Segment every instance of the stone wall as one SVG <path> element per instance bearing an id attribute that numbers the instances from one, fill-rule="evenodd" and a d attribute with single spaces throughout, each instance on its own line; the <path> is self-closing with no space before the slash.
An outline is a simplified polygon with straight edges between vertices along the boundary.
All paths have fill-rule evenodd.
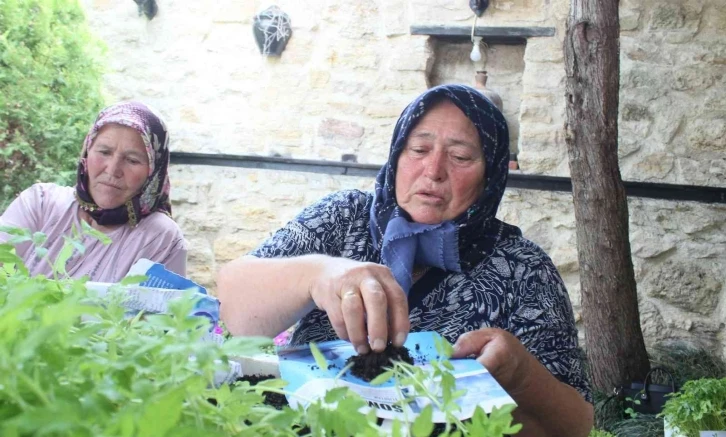
<path id="1" fill-rule="evenodd" d="M 726 299 L 724 299 L 726 278 L 726 205 L 706 205 L 693 202 L 677 202 L 636 198 L 630 198 L 628 203 L 630 219 L 630 241 L 639 297 L 642 326 L 647 343 L 688 341 L 726 354 Z M 525 236 L 537 243 L 550 255 L 566 283 L 579 319 L 580 292 L 574 214 L 571 195 L 564 193 L 546 193 L 528 190 L 508 190 L 499 213 L 500 218 L 521 228 Z"/>
<path id="2" fill-rule="evenodd" d="M 472 49 L 472 44 L 467 42 L 461 43 L 451 43 L 433 40 L 433 66 L 428 75 L 430 87 L 446 83 L 462 83 L 474 85 L 472 78 L 475 74 L 474 70 L 476 65 L 484 66 L 488 74 L 487 88 L 497 92 L 503 100 L 503 113 L 508 124 L 510 137 L 510 150 L 514 153 L 518 153 L 519 129 L 519 112 L 521 103 L 522 81 L 525 66 L 524 59 L 525 46 L 497 44 L 482 48 L 482 57 L 486 56 L 486 61 L 475 64 L 470 60 L 469 55 Z"/>
<path id="3" fill-rule="evenodd" d="M 690 202 L 675 202 L 631 198 L 629 202 L 631 243 L 639 292 L 643 329 L 648 343 L 686 340 L 721 351 L 725 345 L 726 301 L 723 297 L 726 280 L 726 224 L 723 219 L 726 212 L 726 205 L 711 206 Z M 214 290 L 214 273 L 222 264 L 251 250 L 263 239 L 292 219 L 300 210 L 330 192 L 342 189 L 372 190 L 373 178 L 323 175 L 319 174 L 196 166 L 173 166 L 174 210 L 178 222 L 185 232 L 192 248 L 189 259 L 190 276 Z M 571 195 L 563 193 L 508 189 L 498 217 L 520 227 L 526 236 L 538 244 L 551 256 L 567 285 L 579 323 L 581 311 L 574 215 Z"/>
<path id="4" fill-rule="evenodd" d="M 477 65 L 467 60 L 470 46 L 409 34 L 410 24 L 471 24 L 473 17 L 465 0 L 364 0 L 353 2 L 325 0 L 280 0 L 275 2 L 292 17 L 293 36 L 280 59 L 261 58 L 251 32 L 252 17 L 264 4 L 258 0 L 159 0 L 159 14 L 151 23 L 138 16 L 134 1 L 82 0 L 92 28 L 108 45 L 107 93 L 110 101 L 137 97 L 160 109 L 172 132 L 172 150 L 214 153 L 280 155 L 298 158 L 340 160 L 343 154 L 355 154 L 359 163 L 381 163 L 385 160 L 393 126 L 404 105 L 429 86 L 449 82 L 472 82 L 475 70 L 488 69 L 490 87 L 501 94 L 523 173 L 563 175 L 569 174 L 564 139 L 564 73 L 562 45 L 569 6 L 567 0 L 513 0 L 493 2 L 478 24 L 486 26 L 554 26 L 555 37 L 530 38 L 525 46 L 491 46 Z M 726 187 L 726 6 L 722 0 L 646 1 L 621 1 L 621 79 L 620 154 L 624 179 Z M 631 240 L 647 341 L 685 339 L 726 349 L 726 289 L 726 243 L 723 206 L 630 199 Z M 172 194 L 176 217 L 190 242 L 190 276 L 214 289 L 214 274 L 221 264 L 249 250 L 310 202 L 331 191 L 344 188 L 371 188 L 372 179 L 197 166 L 172 166 Z M 579 289 L 573 212 L 570 195 L 509 189 L 500 214 L 549 252 L 563 275 L 578 309 Z"/>
<path id="5" fill-rule="evenodd" d="M 629 0 L 622 2 L 620 137 L 621 168 L 627 179 L 671 182 L 696 185 L 726 186 L 726 85 L 726 4 L 722 1 L 688 1 L 642 2 Z"/>
<path id="6" fill-rule="evenodd" d="M 190 246 L 188 262 L 189 276 L 208 288 L 215 289 L 215 273 L 223 264 L 250 251 L 273 232 L 283 226 L 306 206 L 334 191 L 345 189 L 372 190 L 373 179 L 360 177 L 340 176 L 292 172 L 199 166 L 177 165 L 171 167 L 170 175 L 173 183 L 173 211 L 175 219 L 183 230 Z"/>

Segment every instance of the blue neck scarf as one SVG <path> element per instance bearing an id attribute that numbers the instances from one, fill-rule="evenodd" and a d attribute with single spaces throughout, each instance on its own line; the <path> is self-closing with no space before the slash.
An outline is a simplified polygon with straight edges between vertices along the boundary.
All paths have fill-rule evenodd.
<path id="1" fill-rule="evenodd" d="M 370 214 L 370 230 L 374 244 L 380 250 L 382 263 L 390 268 L 396 280 L 407 294 L 413 284 L 413 265 L 433 267 L 456 272 L 467 271 L 473 268 L 490 254 L 496 244 L 505 234 L 518 233 L 517 229 L 497 220 L 495 216 L 506 186 L 509 157 L 509 137 L 507 124 L 501 112 L 477 90 L 463 85 L 442 85 L 426 91 L 405 108 L 395 127 L 388 160 L 378 173 L 375 186 L 375 195 Z M 471 121 L 477 129 L 485 161 L 485 187 L 478 199 L 463 213 L 453 220 L 431 225 L 413 222 L 408 214 L 398 206 L 395 196 L 396 167 L 400 155 L 412 130 L 427 111 L 443 99 L 451 100 Z"/>

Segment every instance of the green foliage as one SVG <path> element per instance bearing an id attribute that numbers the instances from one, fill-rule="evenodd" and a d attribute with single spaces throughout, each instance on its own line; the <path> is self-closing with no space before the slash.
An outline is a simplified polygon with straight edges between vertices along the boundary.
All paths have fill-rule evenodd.
<path id="1" fill-rule="evenodd" d="M 726 378 L 720 379 L 699 379 L 686 382 L 680 391 L 674 394 L 667 402 L 661 415 L 665 417 L 671 425 L 676 426 L 686 437 L 699 437 L 699 431 L 714 430 L 721 431 L 726 429 Z"/>
<path id="2" fill-rule="evenodd" d="M 652 354 L 651 361 L 653 367 L 661 367 L 667 369 L 673 376 L 676 384 L 680 387 L 684 385 L 686 381 L 707 378 L 726 378 L 726 362 L 717 354 L 712 351 L 690 347 L 686 345 L 671 345 L 667 347 L 662 346 L 655 347 Z M 655 383 L 669 383 L 669 381 L 662 381 L 656 380 Z"/>
<path id="3" fill-rule="evenodd" d="M 323 369 L 327 367 L 327 363 L 323 355 L 315 343 L 310 343 L 310 348 L 313 356 L 316 363 L 319 368 Z"/>
<path id="4" fill-rule="evenodd" d="M 39 181 L 67 184 L 72 182 L 83 139 L 90 125 L 103 103 L 100 90 L 102 73 L 99 62 L 102 50 L 101 43 L 90 34 L 78 0 L 0 0 L 0 188 L 0 212 L 22 190 Z"/>
<path id="5" fill-rule="evenodd" d="M 620 398 L 595 392 L 595 424 L 596 428 L 610 433 L 617 437 L 662 437 L 664 432 L 663 427 L 663 420 L 658 418 L 654 415 L 646 414 L 640 414 L 633 411 L 633 415 L 628 414 L 628 405 Z"/>
<path id="6" fill-rule="evenodd" d="M 618 422 L 608 431 L 617 437 L 662 437 L 664 434 L 664 425 L 662 419 L 650 414 L 638 414 L 637 418 L 629 418 Z"/>
<path id="7" fill-rule="evenodd" d="M 50 436 L 54 437 L 119 436 L 128 437 L 201 436 L 343 436 L 354 435 L 371 436 L 392 435 L 379 429 L 374 410 L 365 411 L 366 402 L 346 387 L 330 389 L 322 400 L 300 399 L 309 405 L 305 408 L 278 410 L 263 403 L 264 392 L 286 394 L 283 380 L 269 380 L 253 385 L 245 381 L 215 386 L 215 374 L 229 370 L 228 357 L 253 354 L 269 343 L 269 339 L 231 338 L 222 345 L 200 341 L 209 327 L 207 319 L 187 316 L 195 303 L 190 300 L 171 301 L 169 314 L 128 317 L 122 305 L 124 297 L 120 292 L 101 298 L 86 289 L 84 280 L 68 279 L 60 260 L 44 260 L 54 267 L 54 278 L 30 277 L 9 242 L 0 246 L 0 436 L 11 437 Z M 417 396 L 427 396 L 432 404 L 444 410 L 450 420 L 445 435 L 496 437 L 517 432 L 521 425 L 512 425 L 512 406 L 496 410 L 488 416 L 479 408 L 470 422 L 463 424 L 452 416 L 457 407 L 454 401 L 464 393 L 456 390 L 448 362 L 433 363 L 434 373 L 398 363 L 390 375 L 400 382 L 399 390 L 414 385 Z M 411 431 L 414 436 L 428 436 L 434 428 L 429 408 L 413 422 Z M 2 228 L 13 236 L 11 242 L 31 242 L 39 247 L 45 240 L 43 235 Z M 393 424 L 392 436 L 406 436 L 401 421 Z M 66 239 L 64 251 L 78 250 L 74 237 Z"/>
<path id="8" fill-rule="evenodd" d="M 593 429 L 589 435 L 588 437 L 615 437 L 614 435 L 608 432 L 600 430 L 594 429 Z"/>
<path id="9" fill-rule="evenodd" d="M 630 417 L 631 419 L 635 419 L 638 417 L 638 413 L 632 408 L 634 407 L 626 407 L 624 411 L 626 415 Z M 641 401 L 637 399 L 633 400 L 632 398 L 626 396 L 625 401 L 628 402 L 632 402 L 633 404 L 640 405 Z"/>
<path id="10" fill-rule="evenodd" d="M 83 280 L 31 278 L 13 264 L 12 246 L 3 243 L 0 247 L 0 258 L 5 261 L 0 270 L 0 384 L 0 435 L 9 437 L 39 435 L 62 436 L 146 436 L 187 435 L 201 431 L 205 435 L 230 435 L 241 432 L 248 427 L 238 419 L 259 405 L 261 396 L 251 388 L 232 390 L 227 386 L 217 389 L 211 387 L 215 372 L 225 368 L 227 354 L 243 355 L 256 352 L 262 341 L 253 339 L 231 341 L 222 346 L 199 341 L 208 327 L 203 319 L 186 317 L 194 303 L 190 301 L 172 302 L 170 314 L 126 319 L 120 295 L 103 305 L 96 305 L 98 298 L 87 292 Z M 256 419 L 254 426 L 272 428 L 268 421 L 274 414 Z M 17 233 L 17 241 L 33 237 Z M 218 406 L 208 403 L 209 397 L 218 399 Z"/>
<path id="11" fill-rule="evenodd" d="M 658 345 L 650 352 L 651 366 L 664 368 L 672 374 L 678 387 L 682 387 L 686 381 L 704 378 L 726 378 L 726 364 L 717 353 L 681 344 Z M 650 414 L 638 414 L 634 417 L 628 417 L 626 404 L 619 398 L 611 398 L 612 395 L 595 392 L 595 411 L 596 427 L 611 433 L 617 437 L 663 437 L 663 419 Z M 657 372 L 652 382 L 660 384 L 670 384 L 670 380 L 662 377 L 661 372 Z"/>
<path id="12" fill-rule="evenodd" d="M 429 436 L 433 429 L 431 418 L 434 406 L 445 414 L 446 422 L 445 429 L 442 436 L 466 435 L 479 436 L 494 436 L 513 435 L 521 430 L 522 424 L 513 424 L 512 412 L 516 407 L 512 405 L 506 405 L 495 409 L 488 415 L 478 406 L 470 420 L 463 421 L 457 418 L 455 414 L 460 408 L 457 402 L 467 391 L 457 390 L 455 379 L 452 373 L 453 365 L 446 359 L 430 362 L 431 370 L 425 370 L 419 367 L 403 362 L 395 362 L 391 369 L 373 380 L 372 384 L 380 384 L 391 378 L 395 379 L 398 388 L 406 387 L 408 392 L 401 403 L 414 402 L 417 397 L 428 399 L 429 403 L 413 423 L 411 431 L 415 437 Z M 437 344 L 437 349 L 442 356 L 450 355 L 451 345 L 444 340 Z"/>

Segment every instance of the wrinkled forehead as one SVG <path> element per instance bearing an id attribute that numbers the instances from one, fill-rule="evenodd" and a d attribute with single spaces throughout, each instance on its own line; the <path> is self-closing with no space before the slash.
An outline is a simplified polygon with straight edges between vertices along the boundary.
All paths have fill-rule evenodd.
<path id="1" fill-rule="evenodd" d="M 165 124 L 159 115 L 143 103 L 132 101 L 116 103 L 104 109 L 100 112 L 85 141 L 81 157 L 85 158 L 88 152 L 101 130 L 108 126 L 119 125 L 133 129 L 139 134 L 146 151 L 150 167 L 148 171 L 153 172 L 156 167 L 157 160 L 165 160 L 168 153 L 168 134 Z"/>
<path id="2" fill-rule="evenodd" d="M 398 159 L 409 137 L 423 117 L 444 100 L 453 103 L 474 126 L 478 134 L 479 140 L 479 146 L 484 158 L 487 183 L 496 180 L 506 181 L 508 171 L 509 149 L 509 135 L 507 123 L 501 111 L 497 108 L 477 90 L 469 86 L 456 84 L 449 84 L 435 87 L 424 92 L 405 108 L 396 124 L 392 138 L 388 164 L 391 169 L 386 180 L 387 185 L 393 184 L 395 176 Z"/>
<path id="3" fill-rule="evenodd" d="M 91 144 L 91 145 L 104 144 L 111 140 L 115 139 L 119 137 L 123 138 L 123 145 L 141 152 L 147 153 L 147 148 L 143 138 L 144 137 L 143 133 L 134 127 L 113 122 L 105 124 L 99 128 Z"/>
<path id="4" fill-rule="evenodd" d="M 450 99 L 441 98 L 436 101 L 432 102 L 423 112 L 419 120 L 415 123 L 404 137 L 404 141 L 407 143 L 413 138 L 432 138 L 436 136 L 433 131 L 437 128 L 444 127 L 451 127 L 452 129 L 448 131 L 445 140 L 454 144 L 470 146 L 480 150 L 481 144 L 479 133 L 471 118 L 467 117 L 465 113 Z"/>
<path id="5" fill-rule="evenodd" d="M 110 140 L 115 136 L 124 133 L 118 131 L 123 131 L 132 132 L 136 134 L 123 138 L 129 139 L 133 142 L 134 148 L 139 147 L 143 150 L 150 160 L 153 160 L 153 150 L 150 146 L 148 139 L 147 131 L 144 125 L 125 118 L 111 117 L 106 117 L 102 119 L 99 118 L 92 128 L 87 137 L 84 145 L 85 153 L 89 151 L 99 143 L 99 141 Z M 124 141 L 125 146 L 129 141 Z"/>
<path id="6" fill-rule="evenodd" d="M 480 150 L 484 157 L 487 153 L 487 149 L 482 132 L 484 127 L 478 126 L 476 120 L 472 115 L 473 111 L 467 105 L 462 105 L 460 101 L 442 93 L 432 95 L 429 99 L 426 92 L 407 107 L 402 114 L 397 125 L 396 135 L 392 141 L 390 155 L 391 163 L 395 165 L 402 151 L 411 138 L 419 137 L 428 130 L 428 125 L 425 120 L 434 117 L 443 117 L 453 125 L 463 122 L 467 128 L 459 129 L 458 133 L 453 134 L 453 141 L 472 145 Z"/>

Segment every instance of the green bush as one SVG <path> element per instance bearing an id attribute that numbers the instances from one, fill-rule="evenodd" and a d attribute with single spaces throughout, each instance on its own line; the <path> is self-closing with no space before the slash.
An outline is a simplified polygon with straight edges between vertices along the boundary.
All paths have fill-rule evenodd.
<path id="1" fill-rule="evenodd" d="M 696 348 L 684 343 L 669 343 L 655 346 L 650 352 L 651 360 L 651 367 L 660 367 L 665 369 L 673 375 L 677 387 L 682 387 L 687 381 L 705 378 L 713 378 L 717 379 L 726 377 L 726 364 L 717 351 Z M 645 414 L 638 414 L 634 419 L 624 414 L 626 406 L 620 398 L 611 398 L 612 394 L 595 392 L 595 417 L 596 427 L 609 432 L 617 437 L 663 437 L 663 418 Z M 670 379 L 658 372 L 652 382 L 660 384 L 670 384 Z"/>
<path id="2" fill-rule="evenodd" d="M 684 436 L 691 437 L 699 437 L 699 431 L 726 431 L 726 378 L 720 379 L 699 379 L 686 382 L 680 391 L 675 393 L 666 403 L 661 416 L 665 417 L 670 425 L 677 427 Z"/>
<path id="3" fill-rule="evenodd" d="M 64 278 L 64 263 L 79 246 L 70 237 L 53 264 L 56 278 L 30 277 L 10 244 L 0 244 L 0 437 L 52 436 L 56 437 L 273 436 L 391 435 L 379 429 L 374 412 L 363 413 L 364 400 L 344 387 L 331 389 L 323 399 L 311 401 L 307 409 L 284 407 L 281 411 L 263 403 L 263 392 L 285 394 L 281 380 L 267 380 L 252 386 L 245 381 L 215 386 L 215 374 L 228 368 L 227 357 L 257 353 L 270 339 L 233 338 L 221 345 L 200 340 L 209 327 L 205 318 L 187 317 L 194 302 L 181 300 L 171 303 L 170 314 L 128 318 L 122 304 L 122 296 L 102 300 L 86 289 L 84 281 Z M 488 417 L 479 408 L 466 424 L 458 423 L 462 436 L 498 437 L 519 427 L 511 427 L 512 415 L 510 406 L 495 411 Z M 411 426 L 414 437 L 428 436 L 434 428 L 428 406 Z M 13 230 L 14 242 L 29 241 L 40 247 L 46 239 L 41 235 Z M 452 407 L 453 389 L 443 386 L 442 399 L 431 397 L 432 401 Z M 429 386 L 409 373 L 395 374 L 415 386 Z M 437 376 L 445 380 L 454 377 L 444 369 L 444 360 Z M 404 435 L 399 424 L 394 436 Z"/>
<path id="4" fill-rule="evenodd" d="M 76 0 L 0 0 L 0 188 L 0 212 L 21 191 L 37 181 L 72 184 L 83 139 L 89 127 L 103 104 L 101 89 L 102 72 L 99 62 L 102 52 L 102 44 L 89 33 L 81 7 Z"/>

